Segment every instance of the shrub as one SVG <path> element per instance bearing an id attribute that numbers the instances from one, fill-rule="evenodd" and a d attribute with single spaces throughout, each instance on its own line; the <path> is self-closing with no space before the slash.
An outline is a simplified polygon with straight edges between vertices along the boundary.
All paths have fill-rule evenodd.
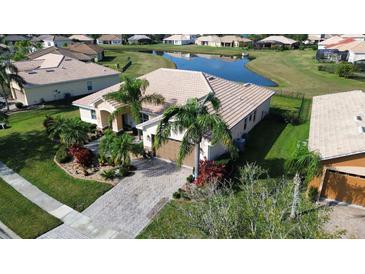
<path id="1" fill-rule="evenodd" d="M 119 175 L 123 177 L 127 176 L 129 174 L 129 170 L 128 167 L 122 166 L 119 168 Z"/>
<path id="2" fill-rule="evenodd" d="M 22 109 L 23 107 L 23 103 L 19 102 L 16 102 L 15 106 L 17 107 L 15 108 Z"/>
<path id="3" fill-rule="evenodd" d="M 340 77 L 349 78 L 353 76 L 354 69 L 354 65 L 349 63 L 339 63 L 337 67 L 336 72 Z"/>
<path id="4" fill-rule="evenodd" d="M 181 193 L 178 191 L 177 191 L 173 193 L 173 198 L 176 199 L 180 199 L 181 197 Z"/>
<path id="5" fill-rule="evenodd" d="M 192 183 L 194 180 L 194 176 L 191 174 L 186 178 L 187 182 Z"/>
<path id="6" fill-rule="evenodd" d="M 313 202 L 317 200 L 318 196 L 319 192 L 318 194 L 318 189 L 316 187 L 312 186 L 310 186 L 308 190 L 307 195 L 308 199 Z"/>
<path id="7" fill-rule="evenodd" d="M 199 166 L 199 170 L 200 172 L 198 177 L 197 177 L 195 182 L 197 186 L 204 186 L 204 184 L 209 183 L 214 183 L 218 182 L 222 180 L 225 174 L 225 165 L 216 163 L 215 161 L 209 160 L 203 159 L 205 160 L 200 161 Z"/>
<path id="8" fill-rule="evenodd" d="M 8 121 L 8 115 L 5 113 L 0 111 L 0 122 L 7 123 Z"/>
<path id="9" fill-rule="evenodd" d="M 102 177 L 108 180 L 111 180 L 115 178 L 115 170 L 113 169 L 109 169 L 111 170 L 104 170 L 101 174 Z"/>
<path id="10" fill-rule="evenodd" d="M 66 163 L 70 161 L 72 157 L 71 156 L 66 147 L 62 146 L 60 146 L 56 153 L 55 157 L 57 162 L 62 163 Z"/>
<path id="11" fill-rule="evenodd" d="M 92 164 L 93 156 L 92 152 L 88 148 L 76 146 L 74 146 L 69 149 L 69 153 L 74 157 L 78 163 L 85 167 L 89 167 Z"/>

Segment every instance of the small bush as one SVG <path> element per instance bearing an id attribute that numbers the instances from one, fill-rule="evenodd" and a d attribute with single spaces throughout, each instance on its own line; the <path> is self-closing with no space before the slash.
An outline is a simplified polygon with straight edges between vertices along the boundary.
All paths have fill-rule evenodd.
<path id="1" fill-rule="evenodd" d="M 204 186 L 204 184 L 209 183 L 213 183 L 220 182 L 223 178 L 226 172 L 224 164 L 219 164 L 214 161 L 205 159 L 205 160 L 200 161 L 199 166 L 200 173 L 195 182 L 197 186 Z"/>
<path id="2" fill-rule="evenodd" d="M 124 177 L 128 175 L 129 173 L 129 169 L 127 167 L 123 166 L 119 168 L 119 175 L 122 177 Z"/>
<path id="3" fill-rule="evenodd" d="M 319 192 L 318 194 L 318 189 L 316 187 L 312 186 L 310 186 L 308 190 L 307 195 L 308 199 L 313 202 L 317 200 L 318 196 Z"/>
<path id="4" fill-rule="evenodd" d="M 62 146 L 57 150 L 55 157 L 57 162 L 60 163 L 65 163 L 69 162 L 72 158 L 66 147 Z"/>
<path id="5" fill-rule="evenodd" d="M 113 169 L 109 169 L 111 170 L 104 170 L 101 174 L 101 176 L 107 180 L 111 180 L 115 178 L 115 170 Z"/>
<path id="6" fill-rule="evenodd" d="M 180 199 L 181 197 L 181 193 L 178 191 L 177 191 L 173 193 L 173 198 L 176 199 Z"/>
<path id="7" fill-rule="evenodd" d="M 354 69 L 354 65 L 349 63 L 339 63 L 337 67 L 336 72 L 340 77 L 349 78 L 353 76 Z"/>
<path id="8" fill-rule="evenodd" d="M 187 182 L 192 183 L 194 180 L 194 176 L 191 174 L 186 178 Z"/>
<path id="9" fill-rule="evenodd" d="M 91 151 L 87 148 L 83 147 L 74 146 L 69 149 L 69 153 L 74 157 L 75 157 L 76 161 L 82 165 L 83 167 L 87 167 L 91 166 L 93 159 L 93 155 Z"/>
<path id="10" fill-rule="evenodd" d="M 15 108 L 22 109 L 23 107 L 23 103 L 19 102 L 16 102 L 15 106 L 17 107 Z"/>

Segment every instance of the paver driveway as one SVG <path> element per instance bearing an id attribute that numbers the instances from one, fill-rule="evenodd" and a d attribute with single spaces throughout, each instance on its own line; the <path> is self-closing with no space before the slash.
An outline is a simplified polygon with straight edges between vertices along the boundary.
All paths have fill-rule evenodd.
<path id="1" fill-rule="evenodd" d="M 137 168 L 134 175 L 129 177 L 123 178 L 119 184 L 98 199 L 82 213 L 92 219 L 92 223 L 98 227 L 114 230 L 120 233 L 112 237 L 119 238 L 135 238 L 151 220 L 155 215 L 168 201 L 176 190 L 183 185 L 186 180 L 186 178 L 192 171 L 184 167 L 179 169 L 173 164 L 156 159 L 151 160 L 137 160 L 133 163 Z M 64 224 L 56 228 L 41 236 L 40 238 L 86 238 L 78 233 L 73 233 L 71 228 Z"/>
<path id="2" fill-rule="evenodd" d="M 325 225 L 325 229 L 331 232 L 342 230 L 346 230 L 346 232 L 343 236 L 343 238 L 354 238 L 365 239 L 365 209 L 349 206 L 338 204 L 330 203 L 332 210 L 330 214 L 330 219 Z"/>

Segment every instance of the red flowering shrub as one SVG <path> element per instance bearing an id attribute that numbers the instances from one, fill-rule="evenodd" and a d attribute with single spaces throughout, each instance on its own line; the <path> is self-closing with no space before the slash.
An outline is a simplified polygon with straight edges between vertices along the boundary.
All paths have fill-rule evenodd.
<path id="1" fill-rule="evenodd" d="M 79 163 L 83 166 L 85 167 L 89 167 L 92 163 L 93 159 L 93 155 L 91 151 L 87 148 L 78 146 L 72 146 L 69 150 L 69 152 L 76 160 Z"/>
<path id="2" fill-rule="evenodd" d="M 196 186 L 204 186 L 205 183 L 210 182 L 216 182 L 222 180 L 226 172 L 224 164 L 219 164 L 212 160 L 207 160 L 205 159 L 200 161 L 199 166 L 199 175 L 195 181 Z"/>

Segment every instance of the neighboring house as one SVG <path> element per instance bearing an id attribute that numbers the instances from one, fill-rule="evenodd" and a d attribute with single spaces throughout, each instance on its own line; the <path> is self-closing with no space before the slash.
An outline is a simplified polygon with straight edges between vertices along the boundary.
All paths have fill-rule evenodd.
<path id="1" fill-rule="evenodd" d="M 330 61 L 336 61 L 334 62 L 345 61 L 353 63 L 365 62 L 365 41 L 356 40 L 353 38 L 342 38 L 338 43 L 334 44 L 326 44 L 325 49 L 317 50 L 317 59 L 326 59 Z"/>
<path id="2" fill-rule="evenodd" d="M 29 40 L 28 38 L 22 35 L 6 35 L 4 39 L 5 44 L 8 45 L 15 45 L 16 42 L 20 41 L 24 41 Z"/>
<path id="3" fill-rule="evenodd" d="M 14 82 L 11 85 L 11 92 L 14 99 L 26 105 L 31 105 L 49 101 L 59 100 L 71 97 L 89 94 L 100 90 L 110 86 L 114 85 L 120 81 L 119 72 L 91 62 L 85 63 L 78 60 L 61 55 L 51 53 L 31 60 L 16 62 L 14 64 L 18 69 L 18 74 L 27 82 L 22 89 Z"/>
<path id="4" fill-rule="evenodd" d="M 346 39 L 347 38 L 351 38 L 357 41 L 365 41 L 365 35 L 361 34 L 345 34 L 341 35 L 341 37 Z"/>
<path id="5" fill-rule="evenodd" d="M 268 114 L 269 110 L 271 97 L 274 95 L 274 91 L 249 83 L 243 84 L 222 79 L 202 72 L 161 68 L 140 77 L 150 82 L 144 94 L 158 93 L 165 97 L 165 105 L 143 104 L 141 115 L 142 124 L 135 125 L 127 109 L 125 113 L 118 114 L 112 125 L 112 129 L 117 132 L 135 127 L 142 132 L 144 147 L 158 157 L 170 161 L 175 161 L 178 148 L 184 133 L 172 131 L 168 141 L 161 148 L 154 150 L 152 146 L 157 127 L 167 106 L 174 104 L 184 105 L 188 99 L 194 97 L 201 99 L 212 91 L 220 101 L 221 105 L 219 113 L 228 126 L 235 140 L 241 139 L 258 123 Z M 75 101 L 72 104 L 80 108 L 80 117 L 84 121 L 96 124 L 101 129 L 108 127 L 110 114 L 123 104 L 110 100 L 106 100 L 102 97 L 111 92 L 119 90 L 121 83 L 110 87 Z M 212 145 L 207 137 L 201 142 L 201 156 L 210 159 L 215 159 L 226 152 L 226 148 L 220 144 Z M 193 153 L 184 160 L 184 166 L 193 166 Z"/>
<path id="6" fill-rule="evenodd" d="M 323 49 L 325 49 L 327 46 L 339 43 L 340 42 L 345 39 L 343 39 L 343 38 L 337 35 L 338 36 L 333 36 L 318 43 L 318 50 Z"/>
<path id="7" fill-rule="evenodd" d="M 117 45 L 121 45 L 122 43 L 122 35 L 108 34 L 103 34 L 96 40 L 97 44 L 102 44 Z"/>
<path id="8" fill-rule="evenodd" d="M 131 44 L 148 44 L 152 42 L 151 38 L 145 35 L 134 35 L 129 38 L 128 39 L 128 43 Z"/>
<path id="9" fill-rule="evenodd" d="M 261 48 L 270 48 L 273 46 L 284 46 L 292 48 L 298 45 L 298 41 L 291 39 L 281 35 L 277 36 L 273 35 L 274 36 L 269 36 L 257 42 L 257 46 Z"/>
<path id="10" fill-rule="evenodd" d="M 180 45 L 194 44 L 195 40 L 196 39 L 194 35 L 180 34 L 176 34 L 163 39 L 163 43 L 165 44 Z"/>
<path id="11" fill-rule="evenodd" d="M 93 38 L 86 35 L 81 34 L 79 35 L 73 35 L 69 37 L 68 38 L 73 41 L 79 42 L 87 44 L 94 44 L 94 40 Z"/>
<path id="12" fill-rule="evenodd" d="M 365 41 L 357 41 L 353 43 L 352 44 L 348 50 L 348 62 L 355 63 L 365 63 Z"/>
<path id="13" fill-rule="evenodd" d="M 80 53 L 81 54 L 88 56 L 93 60 L 96 62 L 103 60 L 104 56 L 104 49 L 97 45 L 91 44 L 75 43 L 77 44 L 72 44 L 67 47 L 67 49 L 71 50 L 71 51 Z"/>
<path id="14" fill-rule="evenodd" d="M 195 44 L 200 45 L 206 46 L 221 47 L 241 47 L 250 43 L 252 43 L 253 42 L 249 39 L 234 35 L 216 36 L 218 35 L 210 35 L 206 36 L 202 36 L 198 38 L 195 40 Z"/>
<path id="15" fill-rule="evenodd" d="M 41 35 L 37 37 L 33 37 L 32 42 L 36 43 L 39 42 L 41 43 L 43 48 L 54 47 L 65 47 L 69 45 L 72 41 L 67 37 L 60 35 Z"/>
<path id="16" fill-rule="evenodd" d="M 313 97 L 308 147 L 310 151 L 318 152 L 321 158 L 324 168 L 322 174 L 311 181 L 310 186 L 317 188 L 320 196 L 329 199 L 358 205 L 365 206 L 365 94 L 360 90 L 337 93 Z"/>
<path id="17" fill-rule="evenodd" d="M 47 48 L 41 49 L 33 52 L 27 55 L 28 59 L 32 60 L 51 53 L 61 55 L 79 60 L 84 62 L 88 62 L 93 61 L 94 57 L 75 51 L 71 50 L 67 48 L 49 47 Z"/>

